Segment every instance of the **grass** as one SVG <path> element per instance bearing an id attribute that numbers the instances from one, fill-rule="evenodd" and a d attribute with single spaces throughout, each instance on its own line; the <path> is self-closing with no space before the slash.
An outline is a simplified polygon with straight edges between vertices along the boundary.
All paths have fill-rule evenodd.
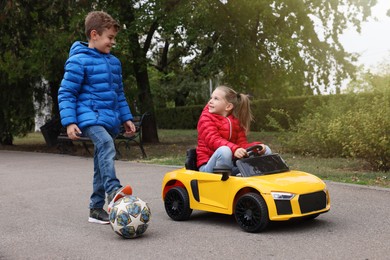
<path id="1" fill-rule="evenodd" d="M 296 169 L 308 172 L 314 174 L 323 179 L 339 182 L 390 188 L 390 172 L 375 172 L 370 170 L 368 166 L 363 160 L 342 158 L 324 158 L 291 154 L 284 151 L 282 146 L 278 139 L 281 133 L 269 132 L 251 132 L 248 137 L 249 141 L 259 140 L 269 145 L 273 151 L 282 155 L 291 169 Z M 145 144 L 144 147 L 149 158 L 143 159 L 139 148 L 135 145 L 131 147 L 131 153 L 124 160 L 135 161 L 152 164 L 183 166 L 187 149 L 196 147 L 197 134 L 195 130 L 158 130 L 160 143 L 156 144 Z M 56 147 L 47 147 L 41 133 L 31 133 L 24 137 L 19 137 L 15 138 L 13 146 L 0 146 L 0 149 L 56 153 L 61 153 Z M 84 150 L 81 144 L 75 144 L 71 153 L 75 155 L 84 156 L 89 156 Z"/>

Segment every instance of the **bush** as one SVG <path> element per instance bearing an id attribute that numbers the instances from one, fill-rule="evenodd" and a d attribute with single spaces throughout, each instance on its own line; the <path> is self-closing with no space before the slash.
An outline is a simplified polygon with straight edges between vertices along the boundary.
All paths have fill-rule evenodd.
<path id="1" fill-rule="evenodd" d="M 296 97 L 273 100 L 254 100 L 251 104 L 253 115 L 255 119 L 251 126 L 251 131 L 275 131 L 288 129 L 295 124 L 304 113 L 304 105 L 307 100 L 311 100 L 312 104 L 319 104 L 323 99 L 327 100 L 330 96 L 309 96 L 307 97 Z M 205 104 L 201 105 L 197 105 L 169 108 L 160 108 L 156 109 L 156 116 L 159 128 L 164 129 L 196 129 L 199 117 L 205 105 Z"/>
<path id="2" fill-rule="evenodd" d="M 196 129 L 198 120 L 204 106 L 205 105 L 201 105 L 195 106 L 196 105 L 192 106 L 181 107 L 169 108 L 163 108 L 156 110 L 156 116 L 157 120 L 158 128 L 163 129 Z"/>
<path id="3" fill-rule="evenodd" d="M 389 89 L 376 94 L 370 93 L 302 97 L 274 100 L 257 100 L 251 103 L 255 120 L 250 130 L 255 132 L 264 131 L 289 131 L 288 138 L 283 142 L 284 148 L 296 153 L 318 155 L 326 157 L 343 157 L 362 158 L 371 164 L 374 170 L 390 171 L 390 98 Z M 156 111 L 158 125 L 159 129 L 196 129 L 198 120 L 204 105 L 160 109 Z"/>
<path id="4" fill-rule="evenodd" d="M 315 106 L 308 104 L 306 109 L 307 113 L 294 128 L 289 140 L 285 140 L 285 144 L 290 151 L 302 153 L 306 153 L 328 157 L 343 157 L 362 158 L 368 162 L 375 170 L 390 171 L 390 100 L 388 90 L 387 93 L 369 94 L 358 94 L 342 95 L 322 102 L 321 106 Z"/>

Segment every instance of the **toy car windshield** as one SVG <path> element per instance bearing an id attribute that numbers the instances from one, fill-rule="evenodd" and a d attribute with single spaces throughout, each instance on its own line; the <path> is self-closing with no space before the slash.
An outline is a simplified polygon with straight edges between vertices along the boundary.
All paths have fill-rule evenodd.
<path id="1" fill-rule="evenodd" d="M 236 162 L 237 166 L 244 177 L 257 176 L 269 174 L 279 173 L 289 171 L 289 167 L 288 167 L 283 159 L 277 154 L 272 154 L 272 155 L 253 157 L 241 159 Z"/>

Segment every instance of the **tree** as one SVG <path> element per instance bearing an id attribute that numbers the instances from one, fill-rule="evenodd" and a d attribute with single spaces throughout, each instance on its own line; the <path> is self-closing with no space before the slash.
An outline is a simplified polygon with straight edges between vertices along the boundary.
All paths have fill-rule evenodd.
<path id="1" fill-rule="evenodd" d="M 194 74 L 208 78 L 223 74 L 221 81 L 228 82 L 238 89 L 255 94 L 257 98 L 312 94 L 314 90 L 318 91 L 329 86 L 330 80 L 341 87 L 341 80 L 348 77 L 352 77 L 354 73 L 354 66 L 350 63 L 357 58 L 353 55 L 345 52 L 338 38 L 347 25 L 352 24 L 360 31 L 360 23 L 370 15 L 370 8 L 377 1 L 367 1 L 359 2 L 351 0 L 333 1 L 275 1 L 271 2 L 266 0 L 218 1 L 204 1 L 186 1 L 185 13 L 176 28 L 183 28 L 184 34 L 181 38 L 174 34 L 169 34 L 163 39 L 174 47 L 169 50 L 176 54 L 178 48 L 189 50 L 186 55 L 195 57 L 185 65 L 192 67 Z M 162 57 L 168 56 L 164 53 Z"/>
<path id="2" fill-rule="evenodd" d="M 2 37 L 0 41 L 0 47 L 5 51 L 0 56 L 0 74 L 5 76 L 0 81 L 2 88 L 1 94 L 2 104 L 1 111 L 0 140 L 2 144 L 12 144 L 13 135 L 22 135 L 32 130 L 34 122 L 35 110 L 33 100 L 41 102 L 47 89 L 42 87 L 43 78 L 49 82 L 49 94 L 53 101 L 53 115 L 58 114 L 58 108 L 57 95 L 59 84 L 63 74 L 63 66 L 68 54 L 69 47 L 74 37 L 79 31 L 75 29 L 75 22 L 83 21 L 79 16 L 83 8 L 87 7 L 88 1 L 9 1 L 2 1 L 0 8 L 5 11 L 0 15 L 0 26 Z"/>
<path id="3" fill-rule="evenodd" d="M 188 97 L 193 98 L 199 90 L 187 82 L 207 82 L 211 78 L 218 78 L 222 82 L 227 82 L 240 91 L 245 91 L 253 94 L 258 98 L 266 98 L 297 95 L 309 95 L 327 88 L 331 83 L 341 87 L 341 79 L 354 76 L 355 68 L 351 62 L 356 60 L 356 56 L 345 52 L 338 38 L 347 25 L 354 25 L 359 32 L 361 24 L 370 14 L 370 8 L 377 2 L 373 0 L 358 2 L 352 0 L 332 1 L 277 1 L 271 2 L 264 0 L 222 1 L 190 0 L 184 1 L 165 0 L 135 1 L 123 3 L 121 20 L 128 25 L 126 30 L 134 33 L 139 41 L 142 54 L 138 60 L 146 66 L 151 66 L 160 73 L 162 79 L 155 81 L 163 91 L 159 91 L 162 100 L 169 95 L 172 101 L 177 105 L 190 103 Z M 137 84 L 142 89 L 143 84 Z M 137 17 L 132 20 L 128 18 Z"/>
<path id="4" fill-rule="evenodd" d="M 343 91 L 343 93 L 361 93 L 365 92 L 376 93 L 389 93 L 385 91 L 390 88 L 390 60 L 385 59 L 379 63 L 372 69 L 367 69 L 363 66 L 359 66 L 357 69 L 356 77 L 352 80 L 347 83 L 347 87 Z"/>
<path id="5" fill-rule="evenodd" d="M 2 50 L 0 57 L 0 84 L 1 88 L 0 97 L 0 144 L 12 144 L 14 135 L 23 134 L 31 130 L 33 126 L 34 111 L 33 100 L 33 87 L 38 75 L 36 70 L 28 58 L 31 53 L 29 48 L 27 48 L 30 42 L 28 22 L 32 18 L 28 10 L 19 4 L 12 1 L 2 1 L 0 7 L 3 11 L 0 15 L 0 31 L 2 36 L 0 40 L 0 47 Z"/>
<path id="6" fill-rule="evenodd" d="M 74 40 L 83 40 L 83 19 L 88 11 L 95 9 L 106 10 L 125 26 L 117 38 L 117 47 L 114 51 L 123 63 L 125 82 L 131 86 L 137 86 L 137 96 L 142 112 L 147 110 L 152 113 L 145 125 L 145 141 L 158 142 L 156 119 L 154 115 L 155 104 L 152 91 L 161 86 L 150 87 L 149 72 L 152 67 L 162 77 L 154 82 L 169 90 L 172 99 L 177 105 L 189 103 L 188 98 L 199 97 L 199 86 L 211 79 L 219 78 L 221 83 L 227 82 L 239 91 L 251 93 L 257 98 L 264 98 L 308 94 L 327 86 L 331 80 L 337 84 L 342 79 L 353 75 L 354 67 L 351 62 L 357 57 L 344 51 L 337 38 L 350 23 L 360 30 L 360 25 L 370 14 L 370 8 L 377 0 L 356 1 L 352 0 L 325 1 L 303 0 L 276 0 L 272 2 L 265 0 L 172 0 L 90 1 L 86 0 L 48 1 L 9 0 L 1 2 L 0 26 L 1 32 L 0 47 L 5 51 L 0 54 L 1 94 L 2 101 L 17 102 L 19 97 L 11 96 L 3 90 L 13 88 L 23 95 L 23 107 L 33 103 L 31 96 L 41 90 L 35 87 L 43 76 L 49 81 L 54 102 L 53 113 L 57 113 L 56 95 L 69 47 Z M 25 109 L 22 115 L 19 110 L 17 115 L 8 112 L 16 107 L 1 105 L 1 140 L 12 140 L 12 135 L 25 133 L 31 125 L 21 122 L 31 122 L 33 108 Z"/>

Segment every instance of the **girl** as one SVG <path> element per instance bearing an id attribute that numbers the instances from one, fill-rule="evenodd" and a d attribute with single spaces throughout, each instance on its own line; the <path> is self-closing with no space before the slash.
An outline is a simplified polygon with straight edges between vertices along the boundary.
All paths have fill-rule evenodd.
<path id="1" fill-rule="evenodd" d="M 197 128 L 198 132 L 197 161 L 197 166 L 201 172 L 213 172 L 214 167 L 227 167 L 231 168 L 234 174 L 236 168 L 233 164 L 234 157 L 239 159 L 248 156 L 246 148 L 260 143 L 263 148 L 259 153 L 263 155 L 273 154 L 269 147 L 259 142 L 248 143 L 246 134 L 249 132 L 250 124 L 253 119 L 250 108 L 249 99 L 247 95 L 237 93 L 231 88 L 224 86 L 219 86 L 214 90 L 208 103 L 205 107 L 200 117 Z"/>

